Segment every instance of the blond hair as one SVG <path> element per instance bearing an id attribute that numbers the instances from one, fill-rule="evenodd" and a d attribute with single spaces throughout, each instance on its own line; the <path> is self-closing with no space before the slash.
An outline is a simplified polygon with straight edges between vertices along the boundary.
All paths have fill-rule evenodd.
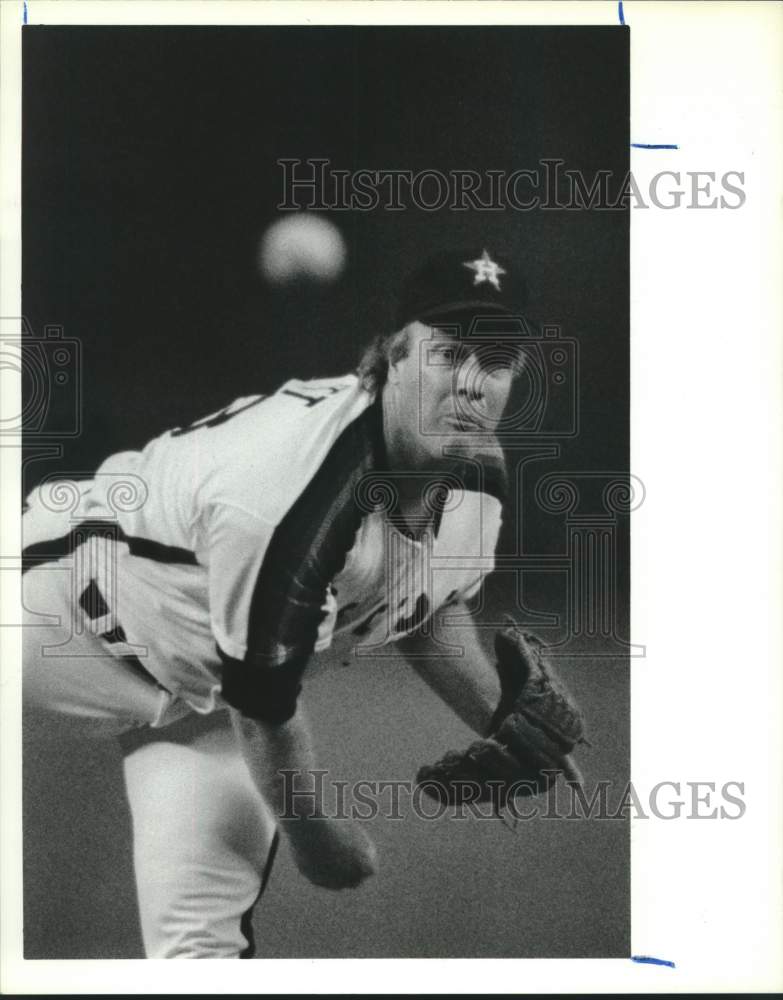
<path id="1" fill-rule="evenodd" d="M 356 373 L 363 388 L 369 392 L 376 393 L 381 389 L 387 380 L 389 366 L 401 360 L 407 356 L 410 350 L 409 331 L 407 326 L 402 329 L 391 334 L 384 334 L 376 336 L 365 349 L 357 366 Z"/>

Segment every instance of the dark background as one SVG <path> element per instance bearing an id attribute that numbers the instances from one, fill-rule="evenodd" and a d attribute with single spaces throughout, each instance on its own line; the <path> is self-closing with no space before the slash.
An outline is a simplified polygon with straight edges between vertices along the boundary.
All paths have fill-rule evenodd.
<path id="1" fill-rule="evenodd" d="M 23 31 L 23 311 L 35 337 L 53 323 L 81 344 L 81 422 L 78 436 L 46 439 L 62 446 L 56 459 L 36 456 L 37 436 L 27 434 L 26 488 L 53 472 L 85 475 L 114 450 L 139 447 L 165 429 L 211 412 L 238 395 L 269 391 L 285 379 L 348 372 L 368 338 L 391 328 L 398 282 L 427 254 L 450 246 L 477 245 L 508 254 L 522 267 L 531 292 L 530 313 L 579 342 L 579 435 L 560 440 L 557 460 L 532 465 L 531 478 L 556 470 L 618 472 L 628 469 L 628 325 L 629 223 L 627 211 L 427 212 L 420 210 L 330 213 L 348 243 L 348 267 L 336 285 L 276 289 L 262 282 L 255 265 L 259 239 L 282 198 L 280 157 L 327 158 L 335 169 L 535 170 L 547 156 L 591 178 L 601 169 L 624 178 L 629 161 L 628 32 L 620 28 L 129 28 L 29 27 Z M 303 884 L 283 859 L 259 923 L 260 955 L 621 955 L 630 947 L 628 830 L 626 822 L 529 823 L 514 836 L 492 823 L 457 830 L 412 821 L 373 829 L 390 862 L 372 886 L 351 897 L 325 894 Z M 131 887 L 128 822 L 113 751 L 64 746 L 55 760 L 26 733 L 26 949 L 28 957 L 129 957 L 140 954 Z M 409 777 L 419 763 L 465 741 L 465 733 L 401 667 L 317 674 L 311 697 L 322 740 L 348 772 L 376 758 L 384 777 Z M 616 654 L 564 662 L 563 671 L 586 710 L 594 749 L 583 754 L 589 776 L 624 782 L 628 771 L 628 663 Z M 549 554 L 563 549 L 563 520 L 541 513 L 526 493 L 512 496 L 501 551 L 514 554 L 519 514 L 523 514 L 527 549 Z M 526 576 L 524 602 L 506 574 L 490 581 L 485 611 L 522 604 L 543 613 L 563 611 L 562 582 L 544 574 Z M 618 524 L 617 629 L 627 636 L 627 525 Z M 73 399 L 54 392 L 49 423 L 65 422 Z M 358 723 L 348 736 L 334 724 L 353 698 Z"/>

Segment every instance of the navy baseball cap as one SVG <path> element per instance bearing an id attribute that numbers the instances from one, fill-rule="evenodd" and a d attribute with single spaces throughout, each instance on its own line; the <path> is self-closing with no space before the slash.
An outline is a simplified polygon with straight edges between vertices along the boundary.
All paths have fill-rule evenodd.
<path id="1" fill-rule="evenodd" d="M 396 316 L 397 330 L 415 320 L 433 326 L 458 323 L 467 327 L 479 319 L 510 317 L 520 318 L 527 299 L 525 287 L 517 268 L 506 257 L 498 256 L 483 247 L 443 253 L 431 258 L 420 268 L 411 274 L 403 285 Z"/>

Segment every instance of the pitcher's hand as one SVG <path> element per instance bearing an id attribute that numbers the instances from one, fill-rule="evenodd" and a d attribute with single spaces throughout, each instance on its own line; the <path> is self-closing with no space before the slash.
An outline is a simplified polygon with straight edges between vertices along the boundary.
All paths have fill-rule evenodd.
<path id="1" fill-rule="evenodd" d="M 368 877 L 376 873 L 378 866 L 377 848 L 362 828 L 349 820 L 340 820 L 318 817 L 289 820 L 282 825 L 290 845 L 297 868 L 309 881 L 318 886 L 331 889 L 355 888 Z"/>

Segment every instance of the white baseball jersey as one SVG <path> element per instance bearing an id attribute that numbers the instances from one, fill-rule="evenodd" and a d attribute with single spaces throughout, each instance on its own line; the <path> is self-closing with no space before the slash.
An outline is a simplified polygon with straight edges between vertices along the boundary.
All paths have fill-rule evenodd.
<path id="1" fill-rule="evenodd" d="M 29 498 L 39 514 L 25 538 L 27 566 L 71 554 L 89 537 L 102 553 L 81 575 L 77 597 L 86 614 L 103 626 L 107 646 L 118 655 L 135 655 L 161 685 L 202 713 L 216 707 L 227 662 L 244 671 L 282 670 L 329 646 L 336 635 L 366 654 L 419 628 L 441 607 L 471 597 L 492 567 L 501 516 L 499 450 L 467 456 L 456 477 L 446 477 L 433 529 L 412 538 L 388 502 L 395 481 L 386 464 L 380 399 L 362 389 L 355 375 L 331 380 L 289 381 L 270 397 L 246 397 L 190 426 L 166 432 L 139 452 L 117 453 L 103 463 L 92 480 L 79 485 L 83 494 L 76 514 L 41 517 L 41 498 Z M 113 540 L 94 542 L 109 526 Z"/>

